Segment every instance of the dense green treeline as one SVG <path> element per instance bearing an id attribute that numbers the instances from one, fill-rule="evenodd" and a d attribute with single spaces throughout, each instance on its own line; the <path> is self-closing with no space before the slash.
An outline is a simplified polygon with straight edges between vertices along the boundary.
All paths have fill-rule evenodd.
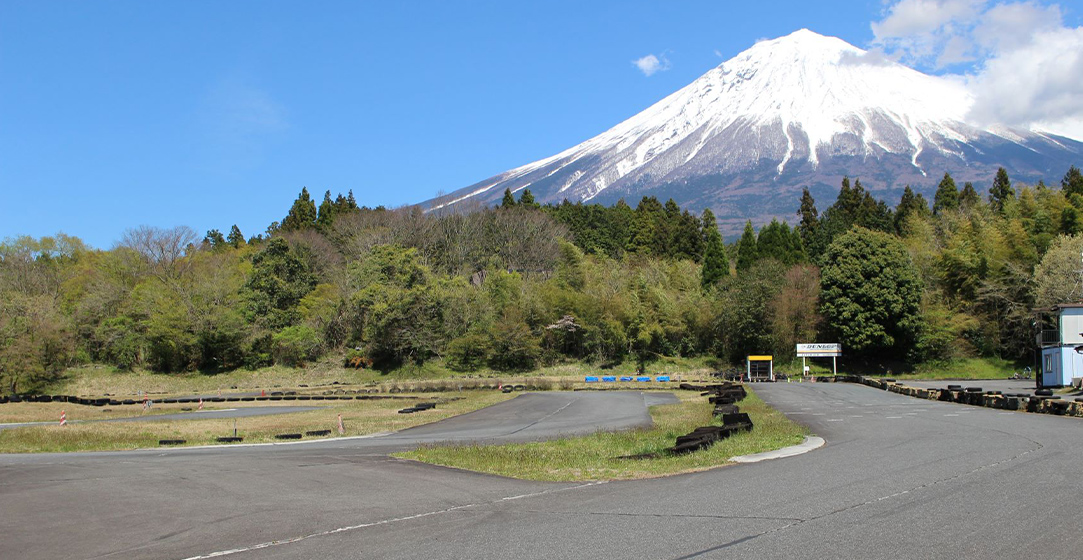
<path id="1" fill-rule="evenodd" d="M 439 361 L 451 369 L 521 371 L 572 359 L 604 367 L 631 360 L 643 367 L 661 356 L 707 356 L 738 364 L 748 353 L 771 353 L 785 360 L 799 341 L 840 341 L 855 364 L 897 368 L 923 361 L 971 356 L 1028 357 L 1031 308 L 1082 298 L 1079 256 L 1083 246 L 1083 175 L 1073 166 L 1058 186 L 1013 184 L 1002 169 L 984 197 L 969 183 L 960 190 L 946 173 L 931 203 L 908 187 L 893 209 L 857 181 L 843 180 L 837 199 L 822 211 L 806 189 L 793 226 L 776 220 L 756 232 L 749 221 L 740 239 L 726 247 L 709 209 L 698 215 L 648 196 L 636 203 L 538 205 L 526 189 L 516 198 L 509 191 L 500 207 L 444 214 L 359 207 L 353 196 L 326 194 L 318 206 L 304 188 L 283 220 L 247 240 L 235 225 L 225 234 L 213 229 L 201 237 L 188 228 L 134 227 L 111 250 L 90 249 L 71 236 L 7 239 L 0 247 L 0 378 L 6 391 L 32 388 L 76 364 L 93 362 L 165 372 L 218 371 L 344 358 L 385 370 Z"/>

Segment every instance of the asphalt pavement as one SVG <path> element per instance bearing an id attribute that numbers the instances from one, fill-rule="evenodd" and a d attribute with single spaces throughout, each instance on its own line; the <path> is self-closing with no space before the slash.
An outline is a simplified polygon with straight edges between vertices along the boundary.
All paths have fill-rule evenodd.
<path id="1" fill-rule="evenodd" d="M 921 400 L 851 384 L 777 384 L 755 384 L 758 395 L 827 440 L 827 445 L 805 455 L 660 479 L 586 484 L 526 482 L 391 459 L 386 453 L 431 441 L 521 441 L 598 429 L 623 429 L 649 422 L 644 398 L 638 393 L 547 393 L 526 395 L 484 410 L 390 436 L 282 446 L 54 455 L 0 455 L 0 557 L 7 558 L 614 558 L 1079 558 L 1083 539 L 1075 501 L 1082 489 L 1081 419 L 1010 412 Z"/>

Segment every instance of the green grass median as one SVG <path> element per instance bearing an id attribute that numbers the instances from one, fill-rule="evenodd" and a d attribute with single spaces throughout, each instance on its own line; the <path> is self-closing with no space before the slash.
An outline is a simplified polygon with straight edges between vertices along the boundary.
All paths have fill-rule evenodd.
<path id="1" fill-rule="evenodd" d="M 413 451 L 395 454 L 396 457 L 456 468 L 522 479 L 546 481 L 580 481 L 648 478 L 704 470 L 728 464 L 730 457 L 777 449 L 800 443 L 808 432 L 806 428 L 790 420 L 749 391 L 748 397 L 739 403 L 741 411 L 749 414 L 755 426 L 752 432 L 735 435 L 704 450 L 682 455 L 669 455 L 662 451 L 674 444 L 676 438 L 701 426 L 718 425 L 719 421 L 712 416 L 713 407 L 706 398 L 694 393 L 681 393 L 682 403 L 650 407 L 654 427 L 618 432 L 604 432 L 587 436 L 566 438 L 542 442 L 485 446 L 479 445 L 425 446 Z M 625 459 L 620 457 L 660 452 L 659 457 L 647 459 Z"/>

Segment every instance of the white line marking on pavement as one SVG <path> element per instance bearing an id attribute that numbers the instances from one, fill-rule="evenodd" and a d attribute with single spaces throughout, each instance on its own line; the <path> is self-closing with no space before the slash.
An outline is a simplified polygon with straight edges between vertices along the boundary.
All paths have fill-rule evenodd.
<path id="1" fill-rule="evenodd" d="M 884 418 L 888 419 L 902 419 L 902 417 L 898 416 L 889 416 Z"/>
<path id="2" fill-rule="evenodd" d="M 215 558 L 299 542 L 304 540 L 372 527 L 423 518 L 479 506 L 488 505 L 504 501 L 514 500 L 539 496 L 556 492 L 575 490 L 607 483 L 607 481 L 598 481 L 565 488 L 552 489 L 531 493 L 506 497 L 488 502 L 460 505 L 440 510 L 338 528 L 319 532 L 284 540 L 269 541 L 246 547 L 213 552 L 207 554 L 188 557 L 184 560 L 200 560 Z"/>

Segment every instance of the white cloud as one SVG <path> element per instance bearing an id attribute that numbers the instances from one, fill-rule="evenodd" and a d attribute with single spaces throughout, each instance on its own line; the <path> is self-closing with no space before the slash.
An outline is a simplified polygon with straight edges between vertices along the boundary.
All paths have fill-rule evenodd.
<path id="1" fill-rule="evenodd" d="M 967 81 L 976 94 L 972 115 L 981 121 L 1020 125 L 1029 125 L 1040 121 L 1055 132 L 1066 133 L 1057 123 L 1061 120 L 1083 120 L 1083 27 L 1072 29 L 1064 28 L 1034 36 L 1030 42 L 1022 47 L 1000 52 L 988 59 L 978 73 Z"/>
<path id="2" fill-rule="evenodd" d="M 1043 4 L 1033 0 L 1006 2 L 992 5 L 986 0 L 898 0 L 888 5 L 883 19 L 870 25 L 874 34 L 873 47 L 886 51 L 887 55 L 916 66 L 942 70 L 946 68 L 963 66 L 961 70 L 942 76 L 965 83 L 973 94 L 974 102 L 970 116 L 978 123 L 1039 128 L 1083 140 L 1083 27 L 1070 28 L 1063 24 L 1063 11 L 1058 4 Z"/>
<path id="3" fill-rule="evenodd" d="M 657 72 L 670 69 L 670 63 L 664 54 L 660 55 L 649 54 L 632 62 L 639 70 L 643 72 L 645 76 L 650 76 Z"/>
<path id="4" fill-rule="evenodd" d="M 885 40 L 935 34 L 955 21 L 973 18 L 987 0 L 901 0 L 887 8 L 887 15 L 882 21 L 872 23 L 872 30 L 877 40 Z"/>

